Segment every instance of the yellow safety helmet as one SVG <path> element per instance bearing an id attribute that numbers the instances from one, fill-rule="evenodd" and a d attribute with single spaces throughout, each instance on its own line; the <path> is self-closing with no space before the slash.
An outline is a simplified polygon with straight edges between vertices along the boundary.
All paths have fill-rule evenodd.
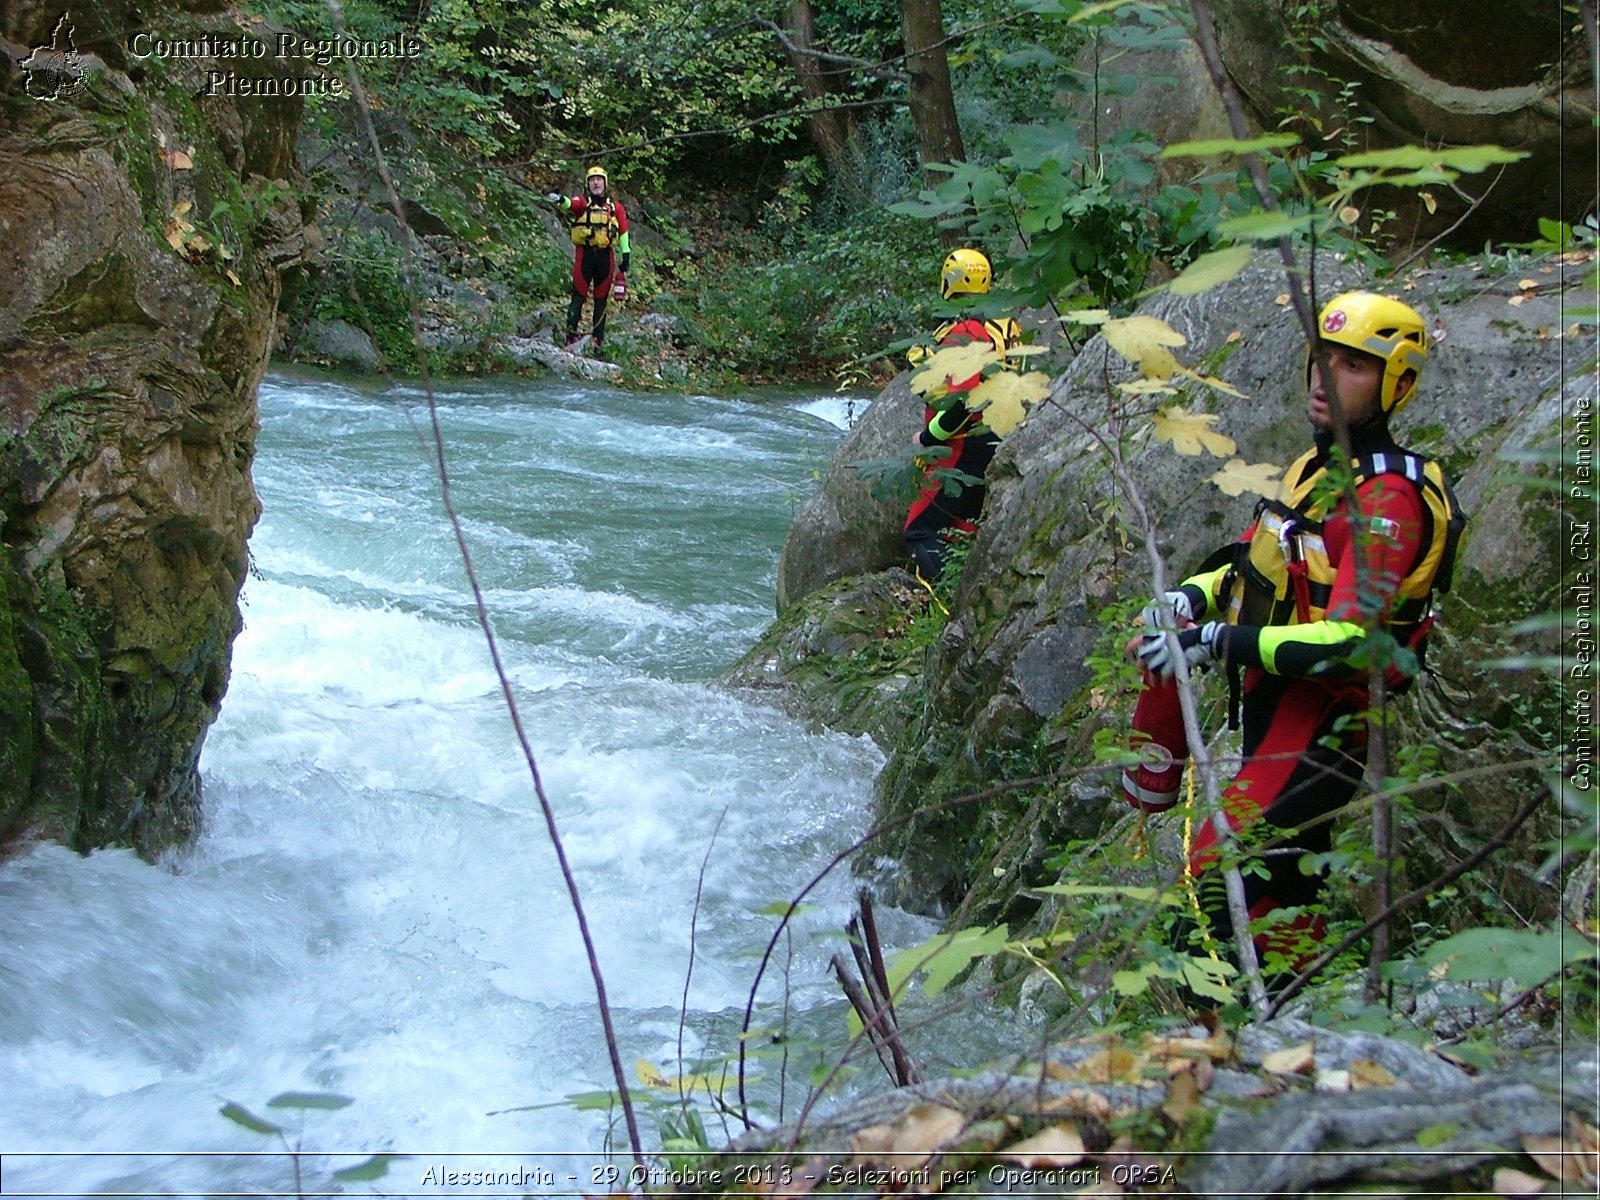
<path id="1" fill-rule="evenodd" d="M 1379 393 L 1384 414 L 1392 414 L 1404 407 L 1416 390 L 1415 382 L 1403 396 L 1399 394 L 1400 379 L 1407 370 L 1419 375 L 1428 355 L 1428 334 L 1424 318 L 1408 304 L 1366 291 L 1351 291 L 1336 296 L 1323 307 L 1318 319 L 1319 340 L 1339 344 L 1374 356 L 1384 361 L 1385 369 Z M 1311 362 L 1309 351 L 1307 366 L 1308 379 Z"/>
<path id="2" fill-rule="evenodd" d="M 588 167 L 585 173 L 585 184 L 591 178 L 598 176 L 604 180 L 609 184 L 609 179 L 606 171 L 603 166 L 596 164 Z"/>
<path id="3" fill-rule="evenodd" d="M 958 294 L 981 294 L 989 291 L 992 275 L 990 260 L 980 251 L 969 248 L 960 248 L 951 252 L 944 261 L 941 271 L 941 294 L 946 301 Z"/>

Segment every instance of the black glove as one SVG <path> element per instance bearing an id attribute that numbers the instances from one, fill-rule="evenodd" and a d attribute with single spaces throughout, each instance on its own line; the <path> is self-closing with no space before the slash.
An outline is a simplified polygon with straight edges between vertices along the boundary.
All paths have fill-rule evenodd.
<path id="1" fill-rule="evenodd" d="M 1221 621 L 1212 621 L 1185 629 L 1176 634 L 1178 646 L 1191 670 L 1219 661 L 1224 656 L 1223 631 L 1228 627 Z M 1138 658 L 1150 676 L 1165 681 L 1176 677 L 1176 662 L 1167 633 L 1148 633 L 1143 638 L 1137 653 Z"/>
<path id="2" fill-rule="evenodd" d="M 625 252 L 621 255 L 620 264 L 620 270 L 623 275 L 627 274 L 630 268 L 631 256 L 631 252 Z"/>

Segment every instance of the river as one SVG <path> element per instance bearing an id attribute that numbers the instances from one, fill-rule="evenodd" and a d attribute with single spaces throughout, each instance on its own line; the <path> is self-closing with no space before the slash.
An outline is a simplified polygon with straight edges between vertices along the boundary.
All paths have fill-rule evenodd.
<path id="1" fill-rule="evenodd" d="M 605 1191 L 593 1174 L 624 1138 L 597 1095 L 613 1086 L 580 940 L 444 516 L 420 390 L 273 374 L 263 385 L 256 482 L 263 501 L 228 695 L 203 751 L 204 829 L 197 843 L 153 866 L 117 849 L 82 857 L 42 844 L 0 867 L 0 1185 L 8 1195 L 313 1193 L 334 1187 L 331 1173 L 378 1152 L 412 1155 L 378 1183 L 343 1185 L 354 1192 L 450 1194 L 426 1183 L 426 1171 L 547 1172 L 568 1190 Z M 819 732 L 708 685 L 771 620 L 776 555 L 790 520 L 839 441 L 846 402 L 824 394 L 716 398 L 646 394 L 558 382 L 496 381 L 443 387 L 438 398 L 457 504 L 546 789 L 583 892 L 632 1079 L 716 1065 L 731 1051 L 772 912 L 863 830 L 880 753 L 866 740 Z M 763 1121 L 796 1111 L 813 1068 L 831 1061 L 845 1038 L 843 1004 L 826 971 L 855 890 L 842 870 L 819 888 L 762 992 L 758 1026 L 788 1025 L 784 1039 L 764 1038 L 752 1092 Z M 638 1087 L 645 1141 L 657 1144 L 671 1095 Z M 281 1108 L 267 1102 L 290 1091 L 348 1097 L 343 1107 Z M 285 1128 L 282 1141 L 222 1116 L 229 1103 Z M 925 923 L 887 912 L 888 935 L 902 942 L 927 935 Z M 550 1194 L 552 1187 L 484 1185 L 457 1194 Z M 704 1110 L 712 1142 L 738 1130 Z"/>

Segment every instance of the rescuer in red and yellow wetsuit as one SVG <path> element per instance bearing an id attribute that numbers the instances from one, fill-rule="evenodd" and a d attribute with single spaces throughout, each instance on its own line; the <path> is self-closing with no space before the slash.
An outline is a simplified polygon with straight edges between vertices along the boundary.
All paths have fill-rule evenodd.
<path id="1" fill-rule="evenodd" d="M 1319 344 L 1308 360 L 1308 412 L 1316 445 L 1286 471 L 1281 498 L 1258 504 L 1255 522 L 1195 575 L 1146 609 L 1146 633 L 1131 646 L 1148 675 L 1134 714 L 1135 741 L 1145 743 L 1146 764 L 1124 773 L 1124 796 L 1133 806 L 1159 812 L 1176 804 L 1187 749 L 1173 679 L 1179 654 L 1191 668 L 1215 662 L 1242 676 L 1242 767 L 1222 796 L 1228 822 L 1236 832 L 1258 824 L 1284 850 L 1259 860 L 1266 877 L 1243 873 L 1251 920 L 1282 909 L 1302 909 L 1319 899 L 1322 873 L 1302 873 L 1300 858 L 1331 849 L 1331 830 L 1326 817 L 1353 799 L 1365 769 L 1368 667 L 1358 652 L 1373 630 L 1385 629 L 1420 656 L 1434 591 L 1446 589 L 1463 518 L 1439 466 L 1396 445 L 1388 421 L 1409 400 L 1428 352 L 1424 319 L 1406 304 L 1362 291 L 1334 297 L 1319 315 Z M 1203 910 L 1224 949 L 1232 929 L 1217 874 L 1218 838 L 1210 821 L 1198 822 L 1186 870 L 1199 881 Z M 1312 957 L 1323 932 L 1319 915 L 1284 912 L 1256 938 L 1259 953 L 1277 952 L 1276 968 L 1296 970 Z M 1331 405 L 1340 404 L 1349 430 L 1357 508 L 1327 480 L 1333 441 Z M 1391 668 L 1394 688 L 1410 681 Z"/>
<path id="2" fill-rule="evenodd" d="M 981 373 L 961 381 L 948 380 L 927 392 L 922 428 L 917 436 L 917 445 L 944 452 L 927 456 L 928 481 L 910 506 L 903 528 L 903 540 L 925 581 L 938 579 L 950 550 L 949 532 L 975 533 L 986 492 L 984 477 L 1000 439 L 982 423 L 982 413 L 969 410 L 960 398 L 981 383 Z M 1021 331 L 1015 319 L 988 320 L 971 316 L 944 323 L 932 334 L 935 348 L 990 342 L 1000 354 L 1018 343 Z M 962 248 L 948 254 L 941 271 L 941 293 L 945 301 L 959 295 L 976 295 L 988 292 L 993 274 L 988 258 L 976 249 Z M 950 488 L 933 472 L 953 469 L 978 481 Z M 916 346 L 907 355 L 914 367 L 935 352 L 926 346 Z"/>
<path id="3" fill-rule="evenodd" d="M 595 164 L 586 170 L 584 194 L 567 198 L 552 192 L 545 198 L 560 211 L 567 213 L 570 221 L 570 235 L 575 247 L 572 276 L 572 292 L 567 312 L 566 341 L 569 348 L 579 340 L 578 331 L 585 300 L 593 297 L 592 339 L 596 349 L 604 342 L 608 302 L 626 297 L 626 275 L 632 262 L 628 218 L 622 203 L 608 195 L 608 175 L 604 168 Z"/>

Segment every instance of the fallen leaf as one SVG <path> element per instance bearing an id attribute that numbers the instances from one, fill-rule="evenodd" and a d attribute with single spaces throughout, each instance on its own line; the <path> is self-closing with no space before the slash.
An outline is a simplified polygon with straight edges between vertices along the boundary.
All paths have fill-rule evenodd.
<path id="1" fill-rule="evenodd" d="M 1346 1069 L 1320 1069 L 1315 1072 L 1314 1085 L 1314 1090 L 1321 1092 L 1346 1092 L 1352 1089 L 1351 1072 Z"/>
<path id="2" fill-rule="evenodd" d="M 1081 1161 L 1085 1154 L 1085 1146 L 1077 1129 L 1071 1125 L 1059 1124 L 1048 1128 L 997 1153 L 994 1157 L 1029 1168 L 1071 1166 Z"/>
<path id="3" fill-rule="evenodd" d="M 926 1160 L 907 1159 L 902 1156 L 920 1153 L 927 1157 L 961 1135 L 967 1125 L 967 1119 L 963 1113 L 941 1105 L 923 1104 L 912 1108 L 901 1121 L 896 1132 L 892 1149 L 897 1164 L 915 1166 Z"/>
<path id="4" fill-rule="evenodd" d="M 1346 225 L 1354 225 L 1359 219 L 1361 214 L 1360 209 L 1352 205 L 1342 207 L 1337 215 L 1340 222 Z"/>
<path id="5" fill-rule="evenodd" d="M 239 287 L 243 285 L 238 275 L 232 269 L 228 269 L 224 272 L 226 279 L 227 277 L 234 286 Z"/>
<path id="6" fill-rule="evenodd" d="M 163 153 L 163 157 L 169 167 L 175 170 L 188 170 L 193 168 L 193 160 L 189 154 L 179 150 L 168 150 Z"/>
<path id="7" fill-rule="evenodd" d="M 1169 1057 L 1183 1055 L 1202 1056 L 1210 1060 L 1219 1062 L 1228 1059 L 1233 1051 L 1232 1041 L 1225 1028 L 1219 1026 L 1209 1038 L 1147 1038 L 1146 1044 L 1149 1053 L 1155 1056 Z"/>
<path id="8" fill-rule="evenodd" d="M 1538 283 L 1535 279 L 1525 278 L 1518 281 L 1518 286 L 1525 290 L 1532 290 L 1538 287 Z"/>
<path id="9" fill-rule="evenodd" d="M 1524 293 L 1508 298 L 1508 304 L 1512 306 L 1519 306 L 1524 303 L 1526 296 Z"/>
<path id="10" fill-rule="evenodd" d="M 1516 1169 L 1503 1167 L 1495 1170 L 1492 1180 L 1492 1185 L 1495 1192 L 1505 1197 L 1527 1197 L 1545 1194 L 1548 1181 L 1540 1180 Z"/>
<path id="11" fill-rule="evenodd" d="M 1289 293 L 1279 293 L 1274 300 L 1274 304 L 1278 306 L 1286 306 L 1291 302 L 1291 297 Z"/>
<path id="12" fill-rule="evenodd" d="M 1353 1089 L 1394 1087 L 1398 1081 L 1395 1076 L 1381 1064 L 1369 1058 L 1359 1058 L 1352 1061 L 1349 1068 L 1350 1085 Z"/>
<path id="13" fill-rule="evenodd" d="M 1310 1074 L 1315 1068 L 1314 1044 L 1310 1041 L 1268 1053 L 1263 1059 L 1262 1066 L 1267 1072 L 1275 1074 Z"/>
<path id="14" fill-rule="evenodd" d="M 1243 336 L 1242 330 L 1236 329 L 1229 333 L 1225 339 L 1225 344 L 1231 344 L 1241 340 Z"/>
<path id="15" fill-rule="evenodd" d="M 175 218 L 183 218 L 192 208 L 192 200 L 185 199 L 175 204 L 171 211 L 171 216 Z"/>
<path id="16" fill-rule="evenodd" d="M 1101 1093 L 1087 1088 L 1073 1088 L 1048 1099 L 1041 1107 L 1046 1112 L 1070 1112 L 1076 1115 L 1091 1117 L 1103 1123 L 1112 1117 L 1112 1107 L 1109 1100 Z M 1065 1078 L 1064 1069 L 1059 1064 L 1046 1062 L 1044 1075 L 1056 1079 Z"/>
<path id="17" fill-rule="evenodd" d="M 1066 1068 L 1064 1077 L 1083 1082 L 1107 1083 L 1116 1082 L 1141 1082 L 1140 1058 L 1124 1046 L 1108 1046 L 1071 1067 Z"/>
<path id="18" fill-rule="evenodd" d="M 1218 457 L 1224 457 L 1234 453 L 1238 447 L 1233 440 L 1211 429 L 1219 418 L 1216 414 L 1192 413 L 1179 406 L 1170 406 L 1157 413 L 1152 422 L 1154 435 L 1158 440 L 1168 443 L 1180 454 L 1193 456 L 1206 452 Z"/>
<path id="19" fill-rule="evenodd" d="M 1542 1169 L 1555 1179 L 1565 1182 L 1579 1182 L 1582 1177 L 1582 1170 L 1577 1160 L 1576 1151 L 1563 1137 L 1556 1135 L 1522 1135 L 1521 1142 L 1522 1150 Z"/>
<path id="20" fill-rule="evenodd" d="M 1201 1087 L 1193 1069 L 1183 1069 L 1171 1077 L 1161 1110 L 1174 1124 L 1181 1125 L 1186 1124 L 1190 1116 L 1200 1104 Z M 1209 1060 L 1202 1060 L 1209 1066 Z"/>
<path id="21" fill-rule="evenodd" d="M 893 1125 L 881 1124 L 858 1129 L 853 1136 L 851 1148 L 858 1160 L 892 1152 L 897 1132 Z"/>
<path id="22" fill-rule="evenodd" d="M 1237 496 L 1247 491 L 1275 499 L 1281 490 L 1277 477 L 1283 469 L 1268 463 L 1247 464 L 1244 459 L 1234 458 L 1208 479 L 1227 495 Z"/>

